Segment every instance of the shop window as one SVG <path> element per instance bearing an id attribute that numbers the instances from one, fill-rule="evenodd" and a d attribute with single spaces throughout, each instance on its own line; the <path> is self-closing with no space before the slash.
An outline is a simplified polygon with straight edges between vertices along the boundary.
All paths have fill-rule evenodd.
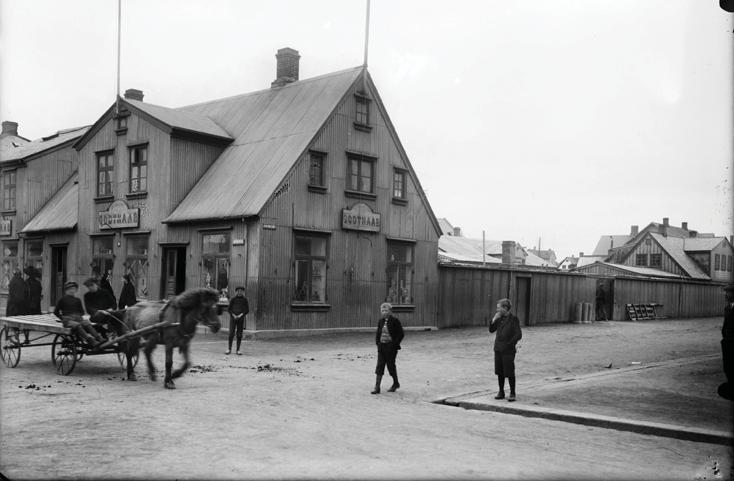
<path id="1" fill-rule="evenodd" d="M 412 244 L 388 241 L 387 246 L 387 289 L 386 302 L 398 305 L 413 304 L 413 295 L 412 291 L 413 283 L 414 257 L 414 248 Z"/>
<path id="2" fill-rule="evenodd" d="M 207 233 L 202 236 L 203 247 L 202 248 L 202 286 L 214 289 L 228 296 L 228 283 L 231 251 L 230 232 L 224 232 L 222 233 Z"/>
<path id="3" fill-rule="evenodd" d="M 715 254 L 714 270 L 716 271 L 720 270 L 720 265 L 721 263 L 720 256 L 719 254 Z"/>
<path id="4" fill-rule="evenodd" d="M 113 236 L 104 236 L 100 237 L 94 237 L 92 240 L 92 276 L 100 278 L 105 272 L 111 279 L 113 270 L 114 260 L 113 243 L 114 239 Z"/>
<path id="5" fill-rule="evenodd" d="M 395 199 L 406 200 L 406 172 L 402 170 L 395 169 L 393 173 L 393 198 Z"/>
<path id="6" fill-rule="evenodd" d="M 311 151 L 309 154 L 310 159 L 309 176 L 309 186 L 316 187 L 325 187 L 324 176 L 324 167 L 326 155 L 324 153 Z"/>
<path id="7" fill-rule="evenodd" d="M 148 167 L 147 145 L 143 146 L 138 146 L 130 148 L 129 152 L 130 160 L 130 169 L 129 174 L 130 178 L 129 183 L 129 192 L 134 193 L 147 192 L 147 165 Z"/>
<path id="8" fill-rule="evenodd" d="M 370 104 L 371 100 L 367 97 L 361 94 L 355 94 L 356 104 L 356 123 L 362 126 L 369 126 L 370 122 Z"/>
<path id="9" fill-rule="evenodd" d="M 19 268 L 18 251 L 18 241 L 6 241 L 2 243 L 3 252 L 2 271 L 0 281 L 0 289 L 4 290 L 8 290 L 9 283 L 13 276 L 13 272 Z"/>
<path id="10" fill-rule="evenodd" d="M 315 303 L 326 303 L 326 282 L 327 250 L 328 238 L 324 236 L 304 234 L 294 234 L 295 280 L 293 298 L 294 302 Z"/>
<path id="11" fill-rule="evenodd" d="M 638 266 L 646 266 L 648 265 L 647 260 L 647 254 L 637 254 L 636 257 L 636 261 L 635 265 Z"/>
<path id="12" fill-rule="evenodd" d="M 11 211 L 16 209 L 16 185 L 17 179 L 15 170 L 3 173 L 3 211 Z"/>
<path id="13" fill-rule="evenodd" d="M 374 159 L 358 155 L 348 155 L 348 188 L 353 191 L 368 193 L 373 193 L 374 165 Z"/>
<path id="14" fill-rule="evenodd" d="M 661 267 L 662 265 L 662 254 L 657 253 L 659 254 L 650 254 L 650 267 Z"/>
<path id="15" fill-rule="evenodd" d="M 33 267 L 37 269 L 41 272 L 43 271 L 43 239 L 28 239 L 25 241 L 26 251 L 26 255 L 25 264 Z"/>
<path id="16" fill-rule="evenodd" d="M 149 280 L 148 276 L 149 268 L 149 253 L 148 249 L 149 241 L 149 237 L 147 236 L 128 236 L 126 239 L 126 258 L 125 262 L 126 272 L 130 276 L 130 280 L 135 289 L 136 299 L 145 299 L 149 298 Z"/>
<path id="17" fill-rule="evenodd" d="M 114 167 L 114 159 L 113 152 L 97 153 L 97 197 L 109 196 L 113 195 L 112 187 Z"/>

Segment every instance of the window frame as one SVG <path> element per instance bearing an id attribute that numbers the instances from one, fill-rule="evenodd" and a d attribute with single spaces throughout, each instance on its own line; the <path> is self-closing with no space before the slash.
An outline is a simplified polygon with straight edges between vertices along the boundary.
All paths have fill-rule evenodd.
<path id="1" fill-rule="evenodd" d="M 648 262 L 648 254 L 644 253 L 644 254 L 637 253 L 639 254 L 636 254 L 635 262 L 635 266 L 642 267 L 646 267 L 649 265 Z M 641 259 L 644 259 L 643 263 L 640 262 Z"/>
<path id="2" fill-rule="evenodd" d="M 231 230 L 207 230 L 201 232 L 201 259 L 200 263 L 201 269 L 201 283 L 202 287 L 209 287 L 217 291 L 221 294 L 228 296 L 229 291 L 232 251 L 232 234 Z M 227 251 L 223 252 L 209 253 L 205 252 L 205 238 L 209 236 L 216 236 L 221 235 L 226 237 L 226 243 Z M 220 260 L 225 260 L 226 270 L 226 286 L 220 287 L 221 274 L 220 269 Z M 214 270 L 214 277 L 210 276 L 210 280 L 206 281 L 205 273 L 209 274 L 206 267 L 207 260 L 213 262 Z M 211 284 L 213 278 L 214 285 Z"/>
<path id="3" fill-rule="evenodd" d="M 371 104 L 372 100 L 365 92 L 357 92 L 354 94 L 355 100 L 355 118 L 354 125 L 356 129 L 367 132 L 371 131 Z M 361 106 L 365 106 L 362 109 Z"/>
<path id="4" fill-rule="evenodd" d="M 715 271 L 719 271 L 720 269 L 721 260 L 720 258 L 720 254 L 714 254 L 714 269 Z"/>
<path id="5" fill-rule="evenodd" d="M 323 193 L 327 191 L 326 180 L 326 172 L 325 174 L 327 153 L 319 150 L 309 150 L 308 155 L 308 189 L 312 192 Z M 315 159 L 318 159 L 320 163 L 320 178 L 318 184 L 313 182 L 313 168 Z"/>
<path id="6" fill-rule="evenodd" d="M 346 188 L 345 192 L 349 195 L 365 198 L 376 199 L 375 189 L 377 157 L 353 152 L 347 152 Z M 359 189 L 363 177 L 362 170 L 363 164 L 370 164 L 370 190 L 368 191 Z M 353 178 L 354 174 L 352 169 L 353 161 L 356 161 L 358 167 L 356 175 L 357 185 L 355 189 L 353 183 Z"/>
<path id="7" fill-rule="evenodd" d="M 326 232 L 322 232 L 298 230 L 293 230 L 292 243 L 293 287 L 291 293 L 291 307 L 294 309 L 304 308 L 312 310 L 329 309 L 330 307 L 328 295 L 328 278 L 330 243 L 330 233 Z M 296 250 L 297 241 L 299 237 L 311 240 L 316 239 L 323 240 L 324 244 L 324 255 L 304 254 L 298 254 Z M 323 262 L 323 300 L 317 300 L 313 298 L 313 265 L 314 261 Z M 298 286 L 298 266 L 299 262 L 308 262 L 308 269 L 306 290 L 307 294 L 304 299 L 299 299 Z"/>
<path id="8" fill-rule="evenodd" d="M 0 279 L 0 289 L 4 291 L 8 290 L 10 280 L 12 279 L 14 270 L 20 268 L 19 241 L 17 240 L 5 240 L 0 243 L 0 247 L 3 249 L 2 265 L 0 265 L 0 272 L 2 277 Z M 9 249 L 13 249 L 14 245 L 15 256 L 6 255 L 5 251 Z"/>
<path id="9" fill-rule="evenodd" d="M 416 263 L 415 256 L 415 243 L 411 242 L 392 239 L 387 239 L 386 244 L 386 271 L 385 283 L 386 287 L 385 298 L 385 302 L 391 303 L 394 308 L 413 308 L 415 305 L 415 296 L 414 298 L 415 286 L 414 282 L 415 276 L 415 267 Z M 397 283 L 401 280 L 399 275 L 402 267 L 404 274 L 403 282 L 407 279 L 408 271 L 409 271 L 409 288 L 407 294 L 408 302 L 405 302 L 405 297 L 398 292 L 392 293 L 391 278 L 391 271 L 393 267 L 396 268 L 397 278 Z M 410 261 L 398 261 L 390 259 L 391 248 L 397 247 L 404 248 L 410 253 Z M 405 289 L 399 287 L 398 285 L 397 289 Z"/>
<path id="10" fill-rule="evenodd" d="M 128 146 L 128 193 L 134 195 L 146 194 L 148 190 L 148 168 L 149 164 L 148 143 L 145 143 Z M 144 153 L 144 161 L 140 161 L 134 162 L 135 153 L 143 151 Z M 139 189 L 133 190 L 133 181 L 137 179 Z M 137 177 L 133 177 L 133 169 L 138 168 L 138 173 Z M 145 184 L 145 188 L 139 188 L 143 180 Z M 145 173 L 144 177 L 141 173 L 144 167 Z"/>
<path id="11" fill-rule="evenodd" d="M 17 206 L 17 169 L 13 169 L 2 172 L 2 188 L 3 192 L 2 205 L 2 211 L 6 212 L 15 211 Z M 8 182 L 8 179 L 12 179 L 12 182 Z"/>
<path id="12" fill-rule="evenodd" d="M 105 151 L 96 152 L 96 197 L 99 198 L 114 197 L 114 169 L 115 159 L 114 150 L 107 150 Z M 104 183 L 100 182 L 100 174 L 103 172 L 108 173 L 108 181 Z M 103 170 L 100 162 L 103 159 L 109 159 L 109 164 L 106 164 Z M 109 191 L 102 192 L 99 188 L 103 185 L 109 185 Z"/>
<path id="13" fill-rule="evenodd" d="M 404 205 L 408 203 L 407 194 L 407 189 L 408 171 L 405 169 L 394 167 L 393 170 L 392 189 L 391 187 L 392 195 L 392 202 L 396 204 Z M 401 185 L 400 196 L 396 196 L 396 180 L 399 175 L 401 179 L 400 181 Z"/>
<path id="14" fill-rule="evenodd" d="M 734 260 L 734 256 L 729 255 L 728 258 L 728 267 L 727 271 L 730 272 L 734 271 L 733 270 L 734 264 L 733 266 Z"/>
<path id="15" fill-rule="evenodd" d="M 649 256 L 649 267 L 662 267 L 662 253 L 651 253 Z M 657 263 L 653 262 L 653 259 L 656 259 Z"/>
<path id="16" fill-rule="evenodd" d="M 25 264 L 30 265 L 36 268 L 41 272 L 43 272 L 44 238 L 27 238 L 24 243 L 25 253 Z M 40 255 L 31 255 L 31 246 L 37 243 L 40 243 Z"/>
<path id="17" fill-rule="evenodd" d="M 110 277 L 112 277 L 114 272 L 114 260 L 115 256 L 114 251 L 114 234 L 109 235 L 99 235 L 92 237 L 91 248 L 92 246 L 92 262 L 90 266 L 92 275 L 95 276 L 95 268 L 97 271 L 97 276 L 101 277 L 109 270 L 110 272 Z M 102 253 L 97 251 L 97 246 L 104 240 L 110 240 L 110 253 Z M 101 268 L 109 266 L 109 269 L 103 269 Z"/>
<path id="18" fill-rule="evenodd" d="M 135 290 L 136 299 L 149 299 L 150 293 L 150 234 L 133 234 L 125 236 L 125 261 L 122 263 L 125 268 L 125 273 L 131 276 L 131 282 Z M 135 240 L 139 240 L 145 238 L 147 247 L 146 254 L 130 253 L 130 248 L 133 244 Z M 140 276 L 135 267 L 136 265 L 145 270 L 144 276 Z M 144 280 L 142 290 L 139 284 L 139 279 Z"/>

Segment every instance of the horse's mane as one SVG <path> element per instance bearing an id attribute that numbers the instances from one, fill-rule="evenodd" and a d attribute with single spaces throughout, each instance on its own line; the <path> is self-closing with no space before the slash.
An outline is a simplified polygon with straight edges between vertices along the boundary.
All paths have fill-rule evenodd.
<path id="1" fill-rule="evenodd" d="M 186 310 L 190 310 L 205 304 L 208 305 L 213 305 L 218 301 L 219 297 L 218 292 L 210 288 L 194 288 L 185 291 L 172 300 L 172 304 L 181 309 Z"/>

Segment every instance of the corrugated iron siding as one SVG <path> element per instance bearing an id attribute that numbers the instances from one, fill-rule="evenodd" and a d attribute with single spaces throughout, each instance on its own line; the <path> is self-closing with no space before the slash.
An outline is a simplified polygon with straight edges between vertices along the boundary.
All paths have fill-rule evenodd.
<path id="1" fill-rule="evenodd" d="M 169 179 L 170 185 L 170 195 L 169 204 L 163 213 L 161 219 L 168 215 L 183 199 L 210 166 L 223 151 L 223 147 L 208 145 L 200 143 L 176 138 L 170 140 L 171 160 Z M 212 191 L 209 196 L 216 198 L 218 191 Z"/>
<path id="2" fill-rule="evenodd" d="M 658 314 L 674 318 L 705 317 L 722 315 L 724 302 L 720 285 L 707 283 L 623 278 L 616 278 L 614 282 L 614 320 L 627 320 L 625 304 L 642 304 L 653 303 L 662 304 L 662 308 L 658 310 Z"/>

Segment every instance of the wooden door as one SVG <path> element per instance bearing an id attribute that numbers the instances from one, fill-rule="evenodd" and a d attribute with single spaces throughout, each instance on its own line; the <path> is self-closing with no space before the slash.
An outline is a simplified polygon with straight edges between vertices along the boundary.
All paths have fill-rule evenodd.
<path id="1" fill-rule="evenodd" d="M 513 302 L 515 309 L 515 314 L 522 325 L 530 325 L 530 287 L 531 279 L 528 277 L 516 277 L 516 289 L 515 298 L 510 300 Z"/>
<path id="2" fill-rule="evenodd" d="M 67 246 L 52 246 L 51 251 L 52 258 L 50 287 L 51 291 L 50 300 L 50 305 L 55 306 L 56 302 L 64 295 L 63 286 L 67 280 Z"/>
<path id="3" fill-rule="evenodd" d="M 179 294 L 185 290 L 185 271 L 186 247 L 163 247 L 162 261 L 161 292 L 163 298 L 170 298 Z"/>

